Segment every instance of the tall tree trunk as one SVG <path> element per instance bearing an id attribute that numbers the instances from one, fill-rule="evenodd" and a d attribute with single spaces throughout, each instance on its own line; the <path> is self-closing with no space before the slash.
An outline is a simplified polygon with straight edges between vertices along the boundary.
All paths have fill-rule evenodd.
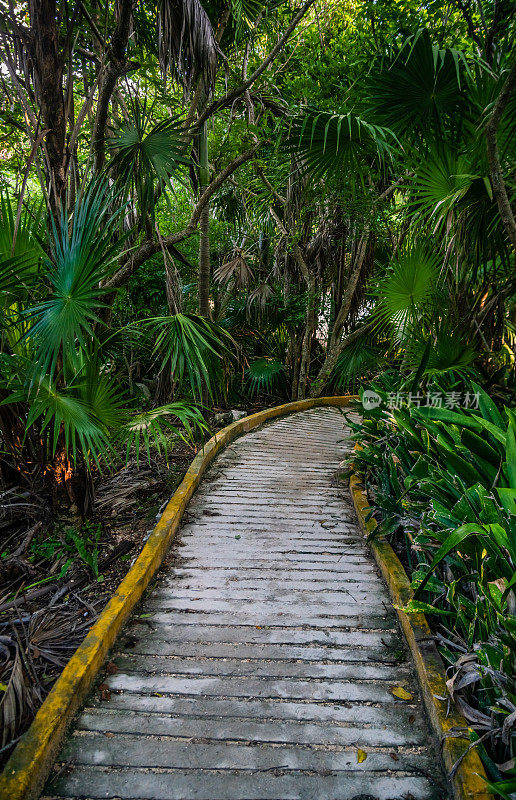
<path id="1" fill-rule="evenodd" d="M 291 400 L 294 401 L 297 399 L 297 390 L 299 378 L 300 358 L 300 344 L 296 335 L 296 331 L 292 330 L 290 334 L 289 351 L 287 361 L 290 366 L 291 382 Z"/>
<path id="2" fill-rule="evenodd" d="M 140 66 L 138 62 L 127 61 L 126 51 L 131 29 L 132 16 L 135 0 L 119 0 L 117 22 L 109 46 L 107 63 L 103 70 L 99 90 L 93 133 L 94 169 L 97 174 L 101 172 L 105 163 L 105 138 L 109 117 L 109 104 L 119 78 Z"/>
<path id="3" fill-rule="evenodd" d="M 306 395 L 306 390 L 311 358 L 311 345 L 317 322 L 315 288 L 315 280 L 311 278 L 309 284 L 306 316 L 305 329 L 301 350 L 301 356 L 297 392 L 297 399 L 304 399 Z"/>
<path id="4" fill-rule="evenodd" d="M 210 212 L 209 203 L 205 204 L 199 222 L 200 237 L 199 254 L 198 294 L 199 302 L 199 313 L 206 318 L 210 318 L 210 306 L 209 302 L 210 286 L 210 249 L 209 228 Z M 201 196 L 209 184 L 209 167 L 207 125 L 205 121 L 202 126 L 199 138 L 199 192 Z"/>
<path id="5" fill-rule="evenodd" d="M 325 360 L 316 379 L 312 384 L 309 397 L 316 397 L 320 396 L 327 383 L 340 355 L 344 348 L 349 342 L 349 337 L 342 341 L 342 335 L 343 327 L 348 317 L 351 307 L 354 294 L 360 278 L 367 254 L 369 240 L 370 222 L 365 227 L 359 242 L 356 258 L 340 306 L 328 344 Z"/>
<path id="6" fill-rule="evenodd" d="M 48 190 L 52 214 L 56 220 L 59 216 L 66 190 L 66 119 L 63 86 L 64 63 L 59 38 L 59 24 L 56 0 L 29 0 L 29 13 L 31 24 L 32 41 L 31 52 L 34 75 L 34 86 L 41 113 L 42 126 L 48 130 L 44 140 L 47 170 Z"/>

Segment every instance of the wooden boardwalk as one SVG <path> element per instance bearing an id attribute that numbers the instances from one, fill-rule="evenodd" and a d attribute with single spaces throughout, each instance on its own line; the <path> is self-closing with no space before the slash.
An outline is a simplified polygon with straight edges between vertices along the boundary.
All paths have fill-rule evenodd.
<path id="1" fill-rule="evenodd" d="M 358 528 L 346 490 L 336 480 L 336 469 L 349 444 L 341 415 L 334 409 L 315 409 L 284 418 L 237 440 L 215 460 L 185 514 L 175 558 L 170 559 L 120 638 L 113 658 L 119 670 L 103 679 L 109 690 L 96 690 L 77 719 L 43 796 L 51 798 L 121 798 L 125 800 L 399 800 L 448 797 L 433 739 L 426 724 L 413 671 L 385 589 Z M 402 686 L 411 698 L 401 701 L 392 692 Z"/>

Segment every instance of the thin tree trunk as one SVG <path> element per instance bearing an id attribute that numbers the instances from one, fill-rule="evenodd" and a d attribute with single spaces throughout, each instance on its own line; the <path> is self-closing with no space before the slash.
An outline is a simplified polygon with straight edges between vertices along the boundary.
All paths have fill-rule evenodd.
<path id="1" fill-rule="evenodd" d="M 315 331 L 316 323 L 316 316 L 315 280 L 311 277 L 309 285 L 305 329 L 301 350 L 301 355 L 298 384 L 297 389 L 297 399 L 304 399 L 306 395 L 307 382 L 310 368 L 312 339 Z"/>
<path id="2" fill-rule="evenodd" d="M 312 398 L 319 397 L 327 384 L 332 372 L 336 365 L 339 357 L 345 348 L 364 335 L 368 327 L 365 325 L 356 329 L 350 334 L 329 349 L 326 356 L 325 361 L 319 372 L 317 378 L 313 381 L 309 395 Z"/>
<path id="3" fill-rule="evenodd" d="M 515 60 L 495 104 L 486 127 L 487 151 L 492 189 L 497 203 L 501 219 L 509 239 L 516 250 L 516 222 L 507 192 L 503 175 L 498 146 L 497 132 L 504 110 L 509 102 L 516 84 L 516 60 Z"/>
<path id="4" fill-rule="evenodd" d="M 325 360 L 316 379 L 312 384 L 309 397 L 318 397 L 324 389 L 342 351 L 349 342 L 349 337 L 342 342 L 342 330 L 350 311 L 353 299 L 365 261 L 368 247 L 370 226 L 368 223 L 363 232 L 359 244 L 356 260 L 346 288 L 328 345 Z"/>
<path id="5" fill-rule="evenodd" d="M 291 400 L 294 401 L 297 399 L 297 389 L 299 381 L 300 359 L 300 343 L 294 329 L 291 333 L 291 356 L 290 360 L 292 380 L 291 381 Z"/>
<path id="6" fill-rule="evenodd" d="M 199 313 L 206 318 L 210 318 L 210 306 L 209 302 L 210 288 L 210 246 L 209 231 L 210 207 L 208 201 L 203 208 L 199 223 L 200 238 L 199 251 L 199 268 L 198 283 Z M 207 126 L 205 122 L 200 130 L 199 145 L 199 187 L 200 197 L 209 185 L 209 168 Z"/>
<path id="7" fill-rule="evenodd" d="M 109 105 L 118 80 L 125 74 L 140 67 L 139 63 L 127 61 L 126 51 L 131 29 L 131 22 L 135 0 L 120 0 L 118 18 L 109 47 L 108 62 L 104 69 L 100 83 L 99 92 L 93 134 L 94 162 L 96 173 L 101 173 L 105 163 L 105 137 L 109 116 Z"/>

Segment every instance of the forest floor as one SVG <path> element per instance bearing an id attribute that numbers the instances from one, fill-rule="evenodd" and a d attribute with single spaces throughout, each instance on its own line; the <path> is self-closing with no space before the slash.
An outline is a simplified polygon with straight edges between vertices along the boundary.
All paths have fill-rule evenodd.
<path id="1" fill-rule="evenodd" d="M 180 483 L 196 449 L 180 442 L 168 454 L 168 458 L 155 456 L 149 461 L 132 462 L 99 484 L 94 509 L 79 534 L 71 528 L 49 524 L 41 525 L 32 538 L 17 556 L 12 554 L 23 535 L 6 525 L 0 532 L 0 586 L 0 768 L 9 756 L 13 746 L 26 729 L 68 660 L 140 552 L 163 506 Z"/>
<path id="2" fill-rule="evenodd" d="M 139 463 L 134 460 L 96 481 L 94 506 L 79 532 L 70 526 L 53 523 L 35 498 L 15 487 L 3 487 L 0 493 L 8 501 L 9 511 L 0 498 L 0 770 L 69 659 L 137 557 L 167 502 L 180 483 L 197 449 L 177 439 L 166 455 L 153 453 L 150 460 L 141 455 Z M 250 415 L 266 406 L 263 402 L 256 401 L 246 409 Z M 229 409 L 217 408 L 215 412 L 226 414 Z"/>

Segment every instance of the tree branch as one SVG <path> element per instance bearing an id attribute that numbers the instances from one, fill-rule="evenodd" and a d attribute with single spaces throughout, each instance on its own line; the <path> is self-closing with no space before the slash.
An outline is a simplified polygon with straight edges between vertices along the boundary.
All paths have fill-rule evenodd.
<path id="1" fill-rule="evenodd" d="M 213 195 L 228 178 L 243 164 L 251 159 L 263 143 L 258 141 L 249 149 L 234 159 L 209 185 L 201 195 L 196 205 L 188 223 L 182 230 L 162 238 L 161 243 L 156 240 L 147 240 L 135 251 L 123 265 L 105 284 L 105 289 L 112 290 L 122 286 L 145 261 L 164 247 L 171 247 L 189 237 L 195 233 L 203 210 Z"/>
<path id="2" fill-rule="evenodd" d="M 199 126 L 206 121 L 218 111 L 224 107 L 231 105 L 248 90 L 263 73 L 274 60 L 278 54 L 282 49 L 301 20 L 316 0 L 308 0 L 293 18 L 286 31 L 268 55 L 251 75 L 251 76 L 240 85 L 209 105 L 199 116 L 196 124 Z"/>

